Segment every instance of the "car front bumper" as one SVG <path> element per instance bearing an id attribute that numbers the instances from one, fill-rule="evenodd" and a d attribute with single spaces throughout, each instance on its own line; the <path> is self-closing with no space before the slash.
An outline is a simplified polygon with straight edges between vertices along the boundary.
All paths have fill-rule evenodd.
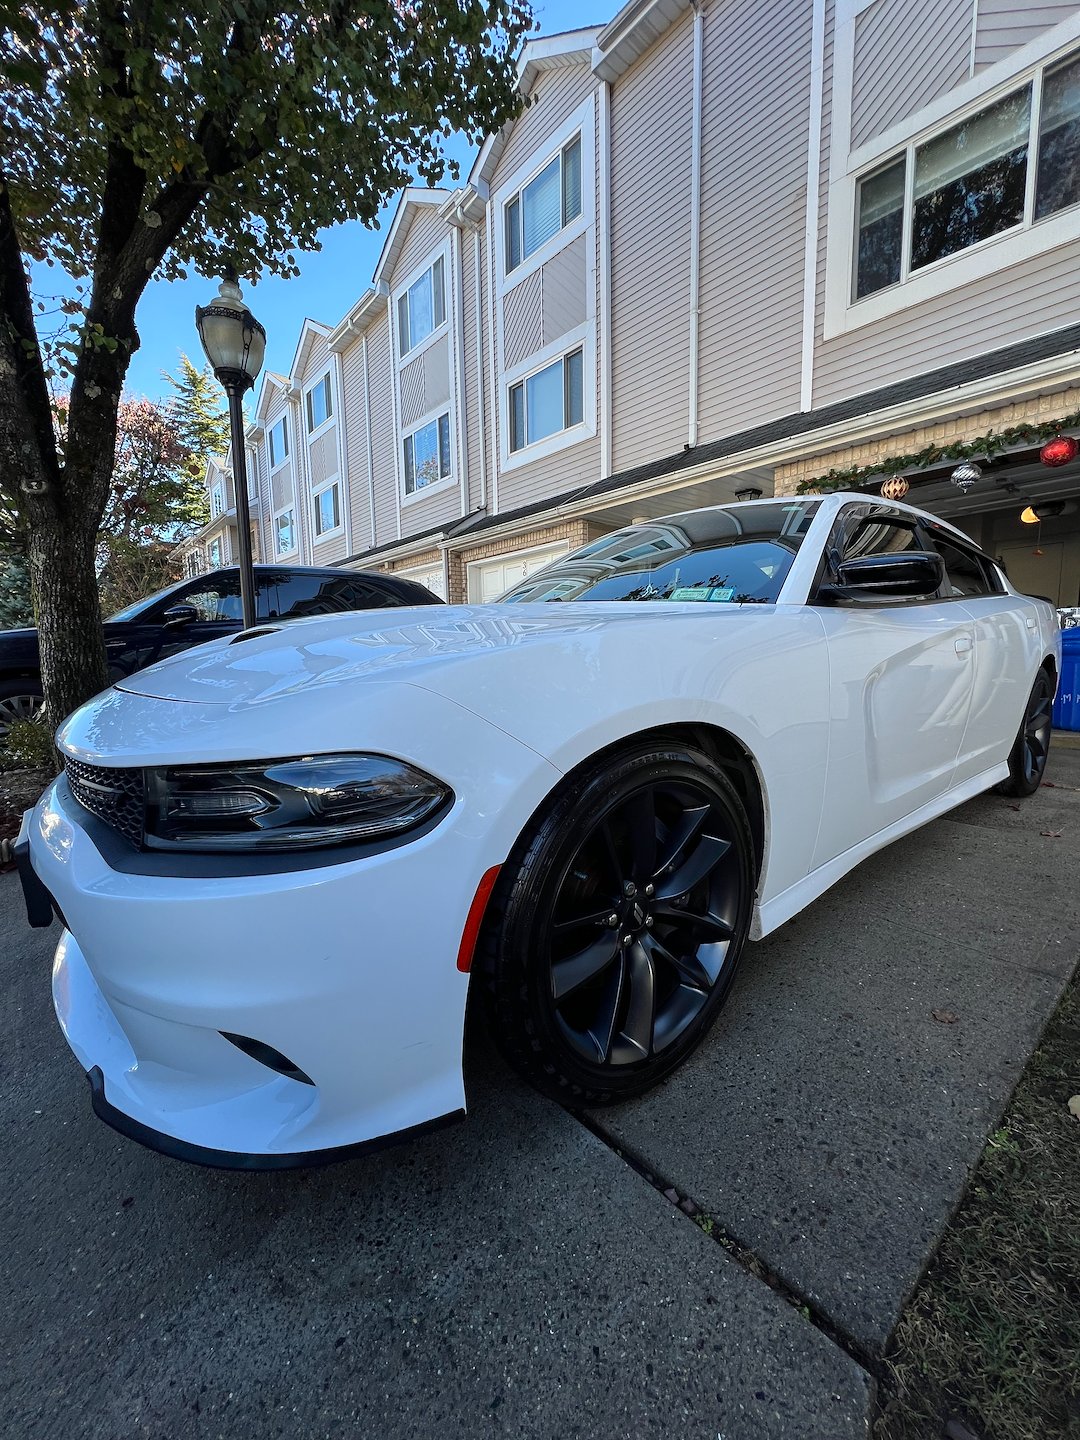
<path id="1" fill-rule="evenodd" d="M 461 1055 L 468 976 L 457 968 L 458 948 L 473 896 L 485 871 L 505 858 L 510 842 L 498 806 L 482 815 L 460 803 L 431 831 L 404 845 L 359 859 L 270 874 L 201 877 L 137 873 L 111 868 L 84 826 L 84 815 L 62 778 L 50 787 L 28 819 L 29 854 L 24 865 L 24 887 L 40 908 L 42 886 L 64 923 L 51 977 L 55 1007 L 66 1038 L 90 1078 L 94 1108 L 114 1128 L 157 1149 L 200 1163 L 264 1169 L 338 1159 L 388 1137 L 408 1135 L 464 1113 Z M 225 1037 L 240 1036 L 285 1056 L 312 1083 L 278 1072 Z"/>

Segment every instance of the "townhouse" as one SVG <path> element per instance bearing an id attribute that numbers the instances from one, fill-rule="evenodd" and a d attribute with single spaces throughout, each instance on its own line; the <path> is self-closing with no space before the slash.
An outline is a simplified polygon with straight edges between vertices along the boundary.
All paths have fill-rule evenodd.
<path id="1" fill-rule="evenodd" d="M 609 24 L 528 42 L 519 65 L 522 113 L 484 145 L 463 187 L 404 191 L 369 287 L 333 326 L 304 321 L 289 374 L 264 376 L 247 439 L 255 521 L 263 557 L 404 571 L 452 601 L 487 600 L 560 553 L 633 522 L 746 494 L 843 484 L 878 494 L 883 484 L 959 524 L 1002 560 L 1020 586 L 1071 605 L 1080 599 L 1080 464 L 1071 445 L 1043 448 L 1080 424 L 1080 5 L 962 0 L 631 0 Z M 207 480 L 222 485 L 222 543 L 228 545 L 231 483 L 226 466 Z M 210 561 L 207 530 L 195 560 Z"/>

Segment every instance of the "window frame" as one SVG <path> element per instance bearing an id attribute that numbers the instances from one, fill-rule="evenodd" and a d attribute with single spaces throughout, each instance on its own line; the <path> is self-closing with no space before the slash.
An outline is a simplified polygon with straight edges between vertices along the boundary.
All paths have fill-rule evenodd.
<path id="1" fill-rule="evenodd" d="M 453 403 L 446 403 L 427 413 L 402 431 L 398 445 L 397 462 L 400 468 L 400 505 L 409 505 L 449 488 L 457 484 L 456 465 L 456 439 Z M 407 491 L 407 471 L 405 448 L 418 432 L 434 424 L 436 428 L 436 444 L 441 450 L 441 444 L 438 432 L 439 421 L 445 417 L 447 422 L 447 451 L 449 467 L 446 475 L 442 475 L 428 484 Z M 415 476 L 415 457 L 413 467 Z"/>
<path id="2" fill-rule="evenodd" d="M 494 189 L 490 201 L 493 214 L 492 228 L 496 258 L 496 287 L 500 297 L 517 286 L 594 224 L 596 204 L 595 159 L 595 101 L 591 95 L 513 172 Z M 580 181 L 581 205 L 579 214 L 527 257 L 523 257 L 512 269 L 508 268 L 506 207 L 579 134 L 581 147 Z M 592 267 L 590 263 L 587 274 L 591 275 Z"/>
<path id="3" fill-rule="evenodd" d="M 394 352 L 398 370 L 410 364 L 448 331 L 452 309 L 450 291 L 452 276 L 449 241 L 432 253 L 398 285 L 393 290 L 390 305 L 394 338 Z M 443 317 L 422 340 L 412 342 L 410 322 L 409 348 L 403 348 L 403 337 L 401 329 L 401 301 L 408 303 L 408 294 L 440 261 L 442 266 Z M 434 303 L 435 289 L 433 279 L 432 283 L 433 303 L 433 319 L 435 312 Z"/>
<path id="4" fill-rule="evenodd" d="M 288 419 L 287 411 L 281 414 L 267 429 L 267 451 L 268 469 L 272 474 L 289 460 Z M 283 454 L 279 459 L 274 459 L 274 444 L 273 440 L 274 432 L 280 428 L 282 436 Z"/>
<path id="5" fill-rule="evenodd" d="M 905 269 L 903 280 L 855 300 L 859 182 L 907 153 L 906 192 L 913 188 L 914 172 L 911 151 L 1031 83 L 1039 90 L 1033 95 L 1028 144 L 1037 140 L 1044 72 L 1080 56 L 1080 11 L 1038 35 L 1024 47 L 980 71 L 882 133 L 856 146 L 850 145 L 855 19 L 867 0 L 840 0 L 838 8 L 833 142 L 830 151 L 824 320 L 824 339 L 829 340 L 891 316 L 1080 239 L 1080 203 L 1032 221 L 1033 200 L 1025 195 L 1025 222 L 913 271 Z M 911 194 L 905 193 L 904 244 L 909 245 Z M 1028 191 L 1033 190 L 1036 165 L 1028 165 Z"/>
<path id="6" fill-rule="evenodd" d="M 319 545 L 342 534 L 345 527 L 343 492 L 338 475 L 335 474 L 320 482 L 317 487 L 312 487 L 311 494 L 312 526 L 312 546 Z M 332 529 L 320 531 L 319 526 L 319 501 L 322 495 L 335 488 L 337 489 L 337 523 Z"/>
<path id="7" fill-rule="evenodd" d="M 327 429 L 336 418 L 334 406 L 333 383 L 330 368 L 304 389 L 304 419 L 309 442 Z M 321 387 L 325 387 L 327 411 L 326 417 L 314 425 L 313 421 L 312 397 L 315 391 Z"/>
<path id="8" fill-rule="evenodd" d="M 594 323 L 590 319 L 500 375 L 500 470 L 511 471 L 596 436 L 596 344 Z M 515 450 L 510 450 L 511 428 L 511 397 L 513 390 L 560 359 L 564 359 L 578 351 L 582 354 L 582 419 L 570 426 Z"/>
<path id="9" fill-rule="evenodd" d="M 207 542 L 207 549 L 206 554 L 208 569 L 214 569 L 222 568 L 225 563 L 223 555 L 223 537 L 217 536 Z M 214 555 L 215 547 L 218 553 L 216 559 Z"/>
<path id="10" fill-rule="evenodd" d="M 569 407 L 567 363 L 575 356 L 580 357 L 582 380 L 581 410 L 584 417 L 584 347 L 579 344 L 523 375 L 507 386 L 507 402 L 508 446 L 510 455 L 518 456 L 523 452 L 583 425 L 583 419 L 567 422 L 567 414 Z M 529 418 L 528 385 L 529 381 L 560 365 L 562 369 L 562 392 L 563 424 L 555 430 L 534 440 L 528 440 Z M 516 391 L 520 391 L 522 396 L 522 415 L 525 434 L 521 444 L 514 446 L 514 407 L 513 398 Z"/>
<path id="11" fill-rule="evenodd" d="M 294 500 L 290 500 L 287 504 L 273 513 L 271 520 L 271 537 L 275 562 L 279 561 L 298 552 L 298 529 L 296 521 L 296 509 Z M 292 517 L 291 525 L 292 543 L 291 548 L 281 552 L 278 548 L 278 520 L 290 513 Z"/>
<path id="12" fill-rule="evenodd" d="M 210 508 L 212 521 L 219 518 L 226 512 L 226 492 L 224 478 L 216 480 L 212 485 L 210 493 Z"/>
<path id="13" fill-rule="evenodd" d="M 582 131 L 578 129 L 541 163 L 516 191 L 501 202 L 501 222 L 503 227 L 504 263 L 505 274 L 509 276 L 553 241 L 580 217 L 584 208 L 584 197 L 582 193 L 582 168 L 584 145 Z M 526 253 L 525 248 L 525 192 L 557 160 L 559 168 L 559 190 L 560 224 L 551 236 Z M 579 208 L 575 215 L 566 215 L 566 154 L 576 143 L 578 151 Z M 516 206 L 516 216 L 513 228 L 517 242 L 518 259 L 511 265 L 511 208 Z"/>

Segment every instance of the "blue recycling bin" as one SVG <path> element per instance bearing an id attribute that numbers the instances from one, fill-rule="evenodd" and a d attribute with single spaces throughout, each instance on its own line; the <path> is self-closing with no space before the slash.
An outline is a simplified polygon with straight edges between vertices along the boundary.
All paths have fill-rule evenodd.
<path id="1" fill-rule="evenodd" d="M 1052 713 L 1052 721 L 1054 728 L 1065 730 L 1080 731 L 1080 626 L 1062 630 L 1062 653 L 1060 677 Z"/>

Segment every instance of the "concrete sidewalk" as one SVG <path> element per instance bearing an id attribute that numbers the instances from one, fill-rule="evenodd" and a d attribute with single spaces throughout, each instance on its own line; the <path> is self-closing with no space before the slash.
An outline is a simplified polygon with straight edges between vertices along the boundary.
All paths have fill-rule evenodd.
<path id="1" fill-rule="evenodd" d="M 580 1123 L 518 1083 L 486 1046 L 471 1057 L 470 1116 L 464 1125 L 362 1161 L 310 1171 L 244 1175 L 198 1169 L 148 1152 L 104 1127 L 90 1112 L 85 1080 L 62 1040 L 49 1002 L 49 964 L 57 935 L 26 930 L 16 880 L 0 876 L 5 1077 L 0 1105 L 5 1151 L 0 1219 L 6 1282 L 0 1324 L 5 1432 L 18 1440 L 249 1437 L 473 1440 L 477 1437 L 698 1437 L 702 1440 L 845 1440 L 865 1434 L 870 1388 L 867 1374 L 796 1310 L 745 1271 Z"/>
<path id="2" fill-rule="evenodd" d="M 807 911 L 747 953 L 728 1007 L 700 1052 L 661 1088 L 634 1104 L 593 1116 L 614 1143 L 630 1149 L 712 1216 L 730 1236 L 759 1256 L 862 1351 L 879 1353 L 1075 965 L 1080 945 L 1080 751 L 1064 747 L 1052 755 L 1047 778 L 1058 784 L 1021 803 L 985 795 L 868 860 Z"/>

